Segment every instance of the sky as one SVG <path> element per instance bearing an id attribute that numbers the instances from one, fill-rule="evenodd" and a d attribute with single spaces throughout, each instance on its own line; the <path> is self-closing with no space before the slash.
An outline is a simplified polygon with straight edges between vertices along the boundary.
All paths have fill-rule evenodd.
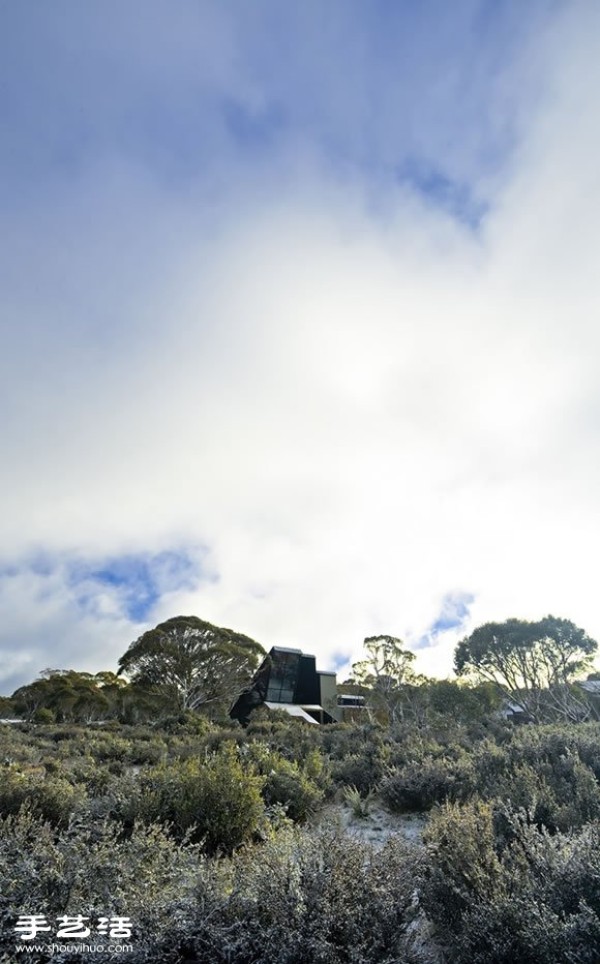
<path id="1" fill-rule="evenodd" d="M 600 246 L 600 7 L 592 2 L 493 0 L 329 0 L 325 2 L 120 0 L 22 0 L 0 4 L 0 440 L 0 692 L 8 694 L 46 669 L 111 670 L 132 641 L 166 617 L 193 614 L 271 645 L 298 646 L 344 676 L 368 635 L 394 634 L 416 653 L 419 671 L 449 676 L 456 642 L 485 621 L 553 615 L 573 620 L 600 641 L 597 553 L 600 542 L 600 290 L 596 255 Z"/>

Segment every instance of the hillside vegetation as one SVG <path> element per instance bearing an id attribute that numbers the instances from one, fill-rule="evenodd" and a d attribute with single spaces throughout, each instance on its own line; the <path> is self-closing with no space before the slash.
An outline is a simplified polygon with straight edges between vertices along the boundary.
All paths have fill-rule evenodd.
<path id="1" fill-rule="evenodd" d="M 343 724 L 318 728 L 279 719 L 258 720 L 246 730 L 209 722 L 190 713 L 153 727 L 20 724 L 0 727 L 0 849 L 2 961 L 14 961 L 14 926 L 19 914 L 131 916 L 133 950 L 122 957 L 129 962 L 214 962 L 218 964 L 336 962 L 533 962 L 598 961 L 600 950 L 600 724 L 514 726 L 491 719 L 418 728 L 412 724 Z M 430 814 L 422 846 L 393 835 L 382 847 L 373 847 L 325 822 L 316 828 L 312 817 L 346 795 L 353 802 L 375 800 L 393 812 Z"/>
<path id="2" fill-rule="evenodd" d="M 482 625 L 456 647 L 457 681 L 428 680 L 413 671 L 414 656 L 393 636 L 369 637 L 345 691 L 357 696 L 353 722 L 314 726 L 258 706 L 246 728 L 226 717 L 231 700 L 250 680 L 265 650 L 250 637 L 186 616 L 168 620 L 133 642 L 119 665 L 131 675 L 49 670 L 4 701 L 6 711 L 21 715 L 21 722 L 0 725 L 0 963 L 9 964 L 25 958 L 62 964 L 90 961 L 86 949 L 50 949 L 49 926 L 36 935 L 37 955 L 19 951 L 16 928 L 25 920 L 130 918 L 129 949 L 94 955 L 94 959 L 139 964 L 489 964 L 596 964 L 600 959 L 600 726 L 593 676 L 584 687 L 577 680 L 590 666 L 598 645 L 570 621 L 549 616 L 534 623 L 516 620 Z M 398 832 L 411 815 L 419 834 Z M 386 832 L 373 837 L 372 811 Z M 503 718 L 508 704 L 521 725 Z M 338 819 L 343 806 L 356 825 Z M 361 820 L 370 833 L 355 832 Z"/>

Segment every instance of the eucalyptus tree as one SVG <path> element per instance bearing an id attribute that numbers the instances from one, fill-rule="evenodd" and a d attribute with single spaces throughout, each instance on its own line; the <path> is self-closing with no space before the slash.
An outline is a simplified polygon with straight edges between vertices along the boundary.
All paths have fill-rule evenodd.
<path id="1" fill-rule="evenodd" d="M 179 711 L 223 707 L 234 699 L 249 682 L 265 652 L 259 643 L 245 635 L 227 628 L 218 627 L 195 616 L 177 616 L 163 622 L 143 634 L 131 644 L 119 661 L 119 672 L 127 675 L 134 684 L 162 696 L 167 704 Z"/>
<path id="2" fill-rule="evenodd" d="M 460 641 L 455 652 L 455 670 L 458 676 L 471 675 L 478 679 L 493 682 L 501 692 L 535 721 L 557 719 L 580 720 L 589 716 L 590 708 L 585 696 L 574 684 L 575 679 L 589 668 L 597 649 L 597 643 L 583 630 L 570 621 L 549 615 L 538 621 L 528 621 L 511 618 L 502 623 L 490 622 L 479 627 L 469 636 Z"/>
<path id="3" fill-rule="evenodd" d="M 390 724 L 400 721 L 403 717 L 410 690 L 422 680 L 411 667 L 416 655 L 405 648 L 401 639 L 388 635 L 380 635 L 365 638 L 364 642 L 365 658 L 353 664 L 351 682 L 359 687 L 366 697 L 368 706 L 375 714 L 384 715 Z"/>
<path id="4" fill-rule="evenodd" d="M 40 710 L 49 711 L 57 721 L 83 722 L 87 723 L 107 717 L 110 704 L 108 697 L 96 677 L 88 672 L 72 670 L 46 669 L 41 673 L 39 678 L 15 691 L 12 698 L 17 711 L 28 718 L 34 718 Z"/>

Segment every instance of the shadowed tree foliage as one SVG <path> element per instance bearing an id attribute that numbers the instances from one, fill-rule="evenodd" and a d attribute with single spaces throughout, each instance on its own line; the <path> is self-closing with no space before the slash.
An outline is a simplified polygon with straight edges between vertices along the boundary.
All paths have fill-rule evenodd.
<path id="1" fill-rule="evenodd" d="M 589 706 L 583 694 L 573 686 L 573 680 L 588 668 L 597 649 L 597 643 L 583 630 L 568 620 L 550 616 L 538 621 L 526 621 L 513 618 L 501 623 L 490 622 L 481 626 L 458 644 L 455 653 L 455 670 L 458 675 L 472 673 L 479 679 L 492 681 L 516 704 L 536 722 L 555 719 L 580 720 L 589 715 Z"/>
<path id="2" fill-rule="evenodd" d="M 12 698 L 0 696 L 0 719 L 5 718 L 10 718 L 14 717 L 15 713 L 15 707 Z"/>
<path id="3" fill-rule="evenodd" d="M 427 720 L 432 723 L 435 719 L 452 721 L 465 724 L 486 718 L 500 707 L 502 698 L 496 685 L 488 681 L 469 686 L 468 682 L 445 679 L 430 679 L 422 686 L 427 704 Z"/>
<path id="4" fill-rule="evenodd" d="M 93 674 L 71 670 L 45 669 L 37 680 L 16 690 L 12 698 L 16 711 L 29 719 L 55 720 L 87 723 L 110 716 L 111 702 L 106 684 L 107 677 L 114 677 L 112 673 Z"/>
<path id="5" fill-rule="evenodd" d="M 134 683 L 161 694 L 180 711 L 222 707 L 233 700 L 249 682 L 265 652 L 261 645 L 249 637 L 229 629 L 215 626 L 194 616 L 176 616 L 164 622 L 139 637 L 119 660 L 119 673 L 126 673 Z"/>

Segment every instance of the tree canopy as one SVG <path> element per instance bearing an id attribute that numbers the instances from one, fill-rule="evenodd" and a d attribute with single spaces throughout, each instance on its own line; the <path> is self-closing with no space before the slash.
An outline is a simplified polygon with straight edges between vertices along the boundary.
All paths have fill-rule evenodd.
<path id="1" fill-rule="evenodd" d="M 375 711 L 383 711 L 389 722 L 393 723 L 402 718 L 407 685 L 416 683 L 417 679 L 411 665 L 415 658 L 413 653 L 404 649 L 402 640 L 389 635 L 380 635 L 364 638 L 365 659 L 353 664 L 351 682 L 360 686 L 366 693 L 368 705 Z"/>
<path id="2" fill-rule="evenodd" d="M 34 718 L 42 711 L 59 721 L 89 722 L 114 715 L 117 709 L 117 697 L 126 686 L 125 681 L 117 677 L 114 673 L 106 671 L 94 674 L 72 670 L 46 669 L 41 673 L 40 678 L 16 690 L 12 697 L 12 702 L 16 710 L 29 718 Z"/>
<path id="3" fill-rule="evenodd" d="M 511 618 L 502 623 L 492 622 L 482 625 L 458 644 L 455 653 L 455 670 L 458 675 L 471 673 L 480 679 L 492 681 L 516 704 L 534 720 L 552 719 L 557 716 L 567 719 L 580 719 L 587 710 L 585 699 L 573 689 L 573 680 L 588 668 L 597 649 L 597 643 L 583 630 L 570 621 L 549 615 L 538 621 L 528 621 Z"/>
<path id="4" fill-rule="evenodd" d="M 247 636 L 226 628 L 218 627 L 195 616 L 178 616 L 161 623 L 138 638 L 119 660 L 119 673 L 126 673 L 133 682 L 163 694 L 179 711 L 223 704 L 231 700 L 247 685 L 265 652 L 259 643 Z"/>

